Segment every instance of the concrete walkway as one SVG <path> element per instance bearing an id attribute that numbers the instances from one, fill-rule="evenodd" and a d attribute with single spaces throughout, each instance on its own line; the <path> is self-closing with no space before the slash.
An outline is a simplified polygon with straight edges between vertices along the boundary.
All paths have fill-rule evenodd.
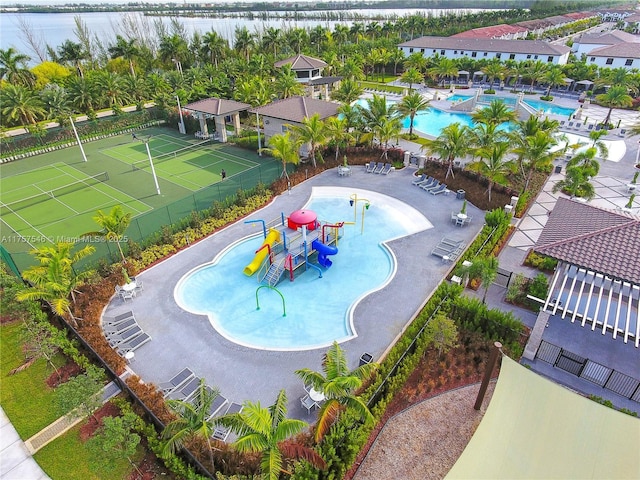
<path id="1" fill-rule="evenodd" d="M 49 479 L 34 459 L 32 455 L 21 439 L 2 408 L 0 406 L 0 477 L 4 480 L 32 480 Z"/>

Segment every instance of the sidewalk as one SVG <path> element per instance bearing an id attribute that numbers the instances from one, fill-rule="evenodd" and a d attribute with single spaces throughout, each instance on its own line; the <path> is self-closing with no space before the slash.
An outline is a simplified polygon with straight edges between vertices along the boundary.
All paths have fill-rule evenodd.
<path id="1" fill-rule="evenodd" d="M 37 480 L 50 478 L 44 473 L 20 438 L 3 409 L 0 406 L 0 477 L 4 480 Z"/>

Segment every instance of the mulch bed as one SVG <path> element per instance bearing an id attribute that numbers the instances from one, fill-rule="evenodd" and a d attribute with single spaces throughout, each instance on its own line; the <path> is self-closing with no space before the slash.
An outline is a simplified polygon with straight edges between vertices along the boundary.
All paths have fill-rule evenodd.
<path id="1" fill-rule="evenodd" d="M 54 388 L 66 382 L 71 378 L 77 375 L 81 372 L 81 368 L 74 362 L 71 361 L 66 364 L 60 367 L 57 372 L 54 371 L 48 378 L 46 382 L 49 387 Z"/>
<path id="2" fill-rule="evenodd" d="M 120 409 L 110 402 L 107 402 L 92 415 L 88 419 L 88 421 L 80 428 L 80 438 L 82 442 L 85 442 L 92 437 L 103 424 L 103 417 L 112 417 L 120 415 Z"/>

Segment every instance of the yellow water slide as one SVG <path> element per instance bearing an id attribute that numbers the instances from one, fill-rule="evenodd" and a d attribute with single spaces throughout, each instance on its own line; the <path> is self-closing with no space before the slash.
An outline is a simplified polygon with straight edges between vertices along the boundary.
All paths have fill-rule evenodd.
<path id="1" fill-rule="evenodd" d="M 271 228 L 260 248 L 257 252 L 253 260 L 244 268 L 243 273 L 248 276 L 252 275 L 259 269 L 273 244 L 281 241 L 281 235 L 280 231 Z M 264 248 L 266 244 L 270 247 Z"/>

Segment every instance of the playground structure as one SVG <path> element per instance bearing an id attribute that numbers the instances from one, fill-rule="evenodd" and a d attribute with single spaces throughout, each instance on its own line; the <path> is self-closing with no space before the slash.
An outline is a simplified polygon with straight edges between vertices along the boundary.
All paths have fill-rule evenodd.
<path id="1" fill-rule="evenodd" d="M 268 223 L 261 220 L 249 220 L 244 223 L 261 223 L 263 228 L 264 241 L 255 253 L 253 260 L 244 268 L 243 273 L 248 276 L 257 275 L 258 282 L 272 287 L 278 284 L 287 271 L 290 281 L 294 280 L 296 271 L 304 267 L 304 272 L 309 268 L 316 270 L 320 279 L 323 271 L 331 266 L 333 262 L 327 257 L 338 254 L 337 241 L 342 235 L 342 229 L 345 222 L 331 223 L 319 221 L 315 212 L 303 209 L 292 212 L 287 218 L 281 213 L 281 218 Z"/>

